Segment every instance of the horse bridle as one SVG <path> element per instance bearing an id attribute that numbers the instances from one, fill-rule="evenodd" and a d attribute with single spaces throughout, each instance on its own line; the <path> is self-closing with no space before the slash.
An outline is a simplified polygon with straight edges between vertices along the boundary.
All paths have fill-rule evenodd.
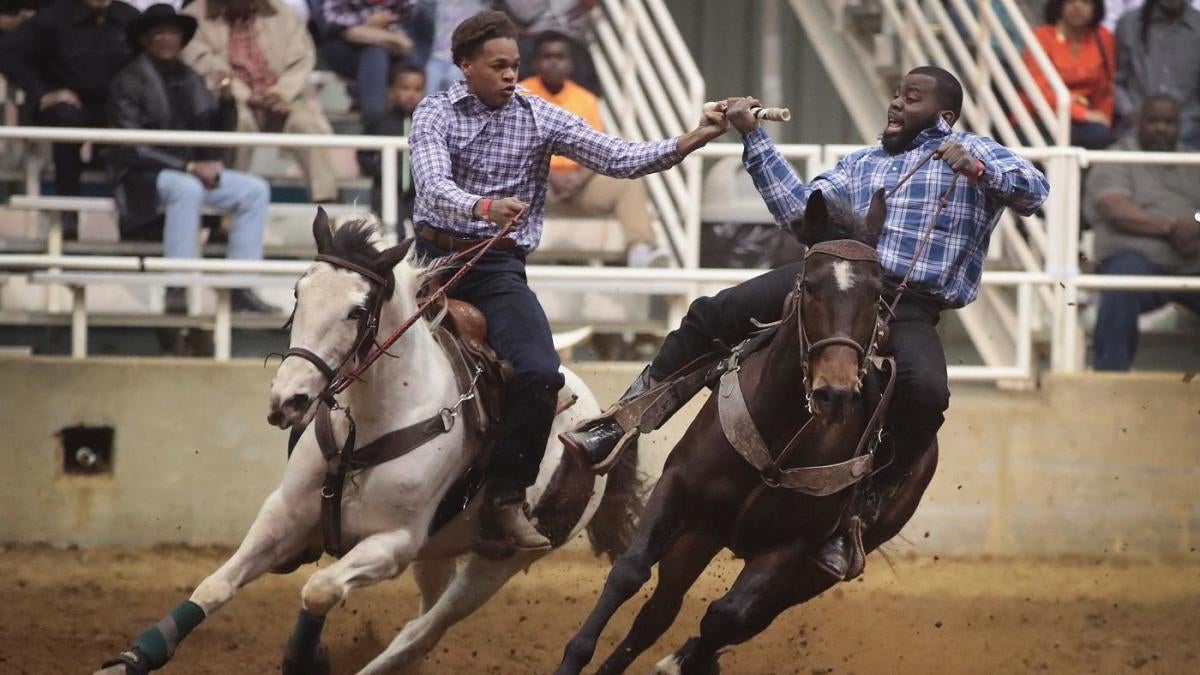
<path id="1" fill-rule="evenodd" d="M 809 247 L 805 255 L 805 271 L 797 278 L 796 311 L 800 314 L 798 318 L 800 346 L 802 353 L 801 367 L 806 399 L 811 413 L 813 394 L 810 372 L 810 361 L 824 348 L 835 345 L 847 346 L 856 351 L 858 359 L 858 380 L 860 385 L 866 373 L 870 357 L 875 354 L 882 331 L 883 311 L 877 311 L 869 342 L 865 345 L 850 335 L 834 335 L 812 342 L 808 339 L 802 310 L 805 293 L 804 277 L 809 267 L 806 262 L 812 255 L 824 255 L 851 262 L 873 262 L 879 265 L 880 259 L 876 250 L 868 244 L 854 240 L 845 239 L 822 242 Z M 876 302 L 882 308 L 882 296 Z"/>
<path id="2" fill-rule="evenodd" d="M 351 359 L 356 356 L 362 359 L 375 346 L 383 304 L 393 291 L 395 281 L 392 275 L 381 275 L 373 270 L 346 259 L 325 254 L 317 254 L 313 260 L 357 273 L 371 283 L 372 289 L 369 293 L 370 303 L 366 312 L 359 318 L 356 338 L 351 348 L 336 366 L 332 366 L 318 354 L 304 347 L 291 347 L 283 355 L 283 360 L 293 356 L 307 361 L 319 370 L 327 380 L 326 386 L 317 397 L 336 409 L 334 397 L 338 383 L 337 376 Z"/>

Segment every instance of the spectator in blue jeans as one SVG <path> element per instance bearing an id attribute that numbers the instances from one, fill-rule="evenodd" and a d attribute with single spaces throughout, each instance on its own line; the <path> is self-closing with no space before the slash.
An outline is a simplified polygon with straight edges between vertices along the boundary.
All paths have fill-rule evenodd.
<path id="1" fill-rule="evenodd" d="M 1176 165 L 1099 165 L 1092 168 L 1085 185 L 1085 214 L 1096 229 L 1096 255 L 1100 260 L 1099 273 L 1117 275 L 1200 275 L 1200 167 Z M 1173 302 L 1200 313 L 1200 293 L 1162 291 L 1140 292 L 1114 290 L 1101 292 L 1098 318 L 1094 333 L 1094 369 L 1123 372 L 1131 367 L 1138 344 L 1138 316 Z M 1180 142 L 1180 106 L 1171 96 L 1160 94 L 1147 98 L 1139 114 L 1136 137 L 1123 138 L 1112 148 L 1116 150 L 1174 152 L 1188 150 Z"/>
<path id="2" fill-rule="evenodd" d="M 165 257 L 197 257 L 201 210 L 207 206 L 232 214 L 233 220 L 228 243 L 228 257 L 238 259 L 262 259 L 263 236 L 270 196 L 269 185 L 260 177 L 226 169 L 218 158 L 220 149 L 173 146 L 115 146 L 108 157 L 115 186 L 114 195 L 120 215 L 121 234 L 123 239 L 148 239 L 162 236 Z M 228 81 L 208 83 L 179 59 L 180 51 L 197 30 L 196 19 L 176 13 L 170 5 L 153 5 L 129 24 L 128 38 L 138 56 L 116 76 L 111 85 L 107 113 L 113 128 L 208 131 L 236 129 L 236 107 Z M 231 296 L 234 309 L 239 311 L 276 312 L 248 289 L 236 289 Z M 186 297 L 183 288 L 168 288 L 165 305 L 169 313 L 186 313 Z"/>
<path id="3" fill-rule="evenodd" d="M 320 50 L 321 56 L 335 72 L 353 82 L 354 93 L 364 120 L 370 120 L 386 112 L 389 76 L 394 61 L 406 61 L 423 67 L 428 51 L 432 28 L 424 25 L 427 21 L 415 0 L 324 0 L 322 14 L 327 36 Z M 413 27 L 430 28 L 417 34 L 412 32 Z"/>

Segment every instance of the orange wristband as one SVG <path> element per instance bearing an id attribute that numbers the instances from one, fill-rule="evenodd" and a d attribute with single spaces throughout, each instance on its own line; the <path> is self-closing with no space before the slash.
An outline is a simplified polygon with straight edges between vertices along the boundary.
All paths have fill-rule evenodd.
<path id="1" fill-rule="evenodd" d="M 489 214 L 491 205 L 493 200 L 489 198 L 484 198 L 482 201 L 481 211 L 481 215 L 484 220 L 490 221 Z"/>

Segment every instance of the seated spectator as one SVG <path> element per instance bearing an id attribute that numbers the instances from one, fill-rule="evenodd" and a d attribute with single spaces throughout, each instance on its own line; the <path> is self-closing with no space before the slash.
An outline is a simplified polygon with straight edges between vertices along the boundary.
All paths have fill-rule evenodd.
<path id="1" fill-rule="evenodd" d="M 228 258 L 261 259 L 270 188 L 263 178 L 227 169 L 214 156 L 221 151 L 209 148 L 138 146 L 116 146 L 109 157 L 116 187 L 114 193 L 120 214 L 122 238 L 144 239 L 157 236 L 160 213 L 164 215 L 162 234 L 165 257 L 196 257 L 202 207 L 208 206 L 232 213 L 233 220 L 228 239 Z M 230 82 L 223 83 L 216 97 L 200 75 L 181 62 L 180 52 L 197 30 L 196 20 L 164 4 L 153 6 L 129 25 L 129 41 L 140 54 L 112 80 L 108 109 L 109 121 L 114 128 L 207 131 L 227 131 L 235 128 L 237 110 Z M 231 295 L 234 308 L 240 311 L 275 312 L 248 289 L 238 289 Z M 167 291 L 167 312 L 186 313 L 186 297 L 182 288 L 172 288 Z"/>
<path id="2" fill-rule="evenodd" d="M 430 55 L 426 65 L 426 76 L 425 89 L 427 93 L 438 93 L 447 89 L 461 78 L 461 72 L 453 62 L 451 51 L 451 36 L 456 26 L 479 12 L 491 9 L 494 3 L 488 0 L 438 0 L 434 9 L 432 43 Z"/>
<path id="3" fill-rule="evenodd" d="M 0 36 L 6 35 L 14 30 L 21 24 L 34 15 L 38 3 L 34 0 L 0 0 Z"/>
<path id="4" fill-rule="evenodd" d="M 655 237 L 650 218 L 647 191 L 643 180 L 622 180 L 598 174 L 565 157 L 555 156 L 551 158 L 546 201 L 546 216 L 596 216 L 615 215 L 621 223 L 627 247 L 627 264 L 632 267 L 666 266 L 669 262 L 668 253 L 655 247 Z M 534 76 L 520 82 L 528 91 L 582 118 L 597 131 L 603 131 L 598 99 L 595 95 L 570 79 L 573 67 L 571 37 L 548 30 L 539 35 L 535 49 Z"/>
<path id="5" fill-rule="evenodd" d="M 109 82 L 133 57 L 125 37 L 126 27 L 138 14 L 137 10 L 122 2 L 111 0 L 55 0 L 7 35 L 0 48 L 0 71 L 15 85 L 24 91 L 38 126 L 103 127 Z M 57 143 L 52 146 L 56 188 L 59 195 L 79 195 L 83 164 L 78 143 Z M 64 236 L 73 239 L 76 235 L 75 213 L 64 219 Z"/>
<path id="6" fill-rule="evenodd" d="M 316 61 L 316 51 L 304 23 L 279 0 L 195 0 L 183 12 L 197 20 L 198 28 L 194 38 L 183 51 L 183 60 L 203 77 L 211 81 L 231 80 L 231 89 L 238 108 L 238 131 L 331 134 L 333 130 L 315 97 L 309 92 L 308 81 Z M 315 202 L 330 202 L 337 198 L 337 182 L 328 148 L 298 148 L 293 151 L 307 180 L 310 199 Z M 243 147 L 236 152 L 235 168 L 244 171 L 249 167 L 253 148 Z"/>
<path id="7" fill-rule="evenodd" d="M 1192 145 L 1200 144 L 1200 11 L 1188 7 L 1185 0 L 1148 0 L 1139 10 L 1128 12 L 1118 22 L 1116 34 L 1117 55 L 1116 112 L 1126 126 L 1136 127 L 1136 115 L 1147 98 L 1154 94 L 1168 94 L 1181 104 L 1181 135 L 1185 143 Z"/>
<path id="8" fill-rule="evenodd" d="M 537 37 L 548 30 L 571 37 L 571 56 L 575 66 L 573 80 L 597 96 L 602 93 L 596 69 L 587 46 L 590 40 L 591 22 L 591 11 L 597 4 L 596 0 L 506 0 L 504 5 L 507 12 L 522 30 L 522 34 L 518 39 L 522 68 L 519 76 L 526 79 L 532 75 L 536 52 Z"/>
<path id="9" fill-rule="evenodd" d="M 409 64 L 399 64 L 392 69 L 388 94 L 389 107 L 385 113 L 367 122 L 364 132 L 369 135 L 401 136 L 408 137 L 411 131 L 412 116 L 417 106 L 426 95 L 424 70 Z M 402 160 L 398 182 L 399 208 L 397 227 L 402 231 L 405 222 L 411 219 L 416 195 L 411 173 L 411 166 L 406 153 Z M 376 151 L 360 151 L 357 157 L 362 174 L 373 177 L 372 198 L 372 208 L 377 214 L 382 212 L 382 180 L 380 164 L 380 153 Z"/>
<path id="10" fill-rule="evenodd" d="M 388 77 L 393 63 L 412 53 L 416 44 L 402 25 L 411 18 L 414 2 L 410 0 L 324 0 L 323 16 L 328 34 L 321 50 L 324 59 L 335 72 L 354 83 L 354 91 L 362 116 L 367 120 L 384 113 L 387 107 Z"/>
<path id="11" fill-rule="evenodd" d="M 1200 274 L 1200 167 L 1175 165 L 1106 165 L 1092 167 L 1086 182 L 1084 211 L 1096 229 L 1096 254 L 1101 274 L 1133 275 Z M 1200 314 L 1200 293 L 1160 291 L 1140 292 L 1113 290 L 1101 292 L 1094 338 L 1094 367 L 1098 370 L 1124 371 L 1130 368 L 1138 345 L 1138 316 L 1174 301 Z M 1183 152 L 1184 148 L 1179 142 L 1180 108 L 1168 95 L 1150 95 L 1140 112 L 1136 137 L 1127 137 L 1117 142 L 1113 149 L 1135 151 Z"/>
<path id="12" fill-rule="evenodd" d="M 1111 144 L 1116 58 L 1113 37 L 1109 31 L 1099 26 L 1104 8 L 1103 0 L 1050 0 L 1045 7 L 1046 24 L 1035 29 L 1034 34 L 1070 93 L 1071 144 L 1091 149 L 1102 149 Z M 1030 52 L 1026 50 L 1025 61 L 1044 97 L 1054 107 L 1055 97 L 1047 79 Z"/>

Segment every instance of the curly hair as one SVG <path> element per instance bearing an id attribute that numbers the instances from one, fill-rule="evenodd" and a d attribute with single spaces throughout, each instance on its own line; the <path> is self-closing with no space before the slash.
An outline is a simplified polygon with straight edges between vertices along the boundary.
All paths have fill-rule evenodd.
<path id="1" fill-rule="evenodd" d="M 1046 5 L 1044 9 L 1044 14 L 1045 22 L 1052 25 L 1057 23 L 1062 16 L 1065 0 L 1050 0 Z M 1094 29 L 1101 25 L 1105 15 L 1106 10 L 1104 0 L 1091 0 L 1091 3 L 1093 11 L 1089 26 Z"/>
<path id="2" fill-rule="evenodd" d="M 478 13 L 468 18 L 458 25 L 453 32 L 451 39 L 452 62 L 458 66 L 465 60 L 473 58 L 487 41 L 499 38 L 517 39 L 518 30 L 507 15 L 500 11 L 490 10 Z"/>

